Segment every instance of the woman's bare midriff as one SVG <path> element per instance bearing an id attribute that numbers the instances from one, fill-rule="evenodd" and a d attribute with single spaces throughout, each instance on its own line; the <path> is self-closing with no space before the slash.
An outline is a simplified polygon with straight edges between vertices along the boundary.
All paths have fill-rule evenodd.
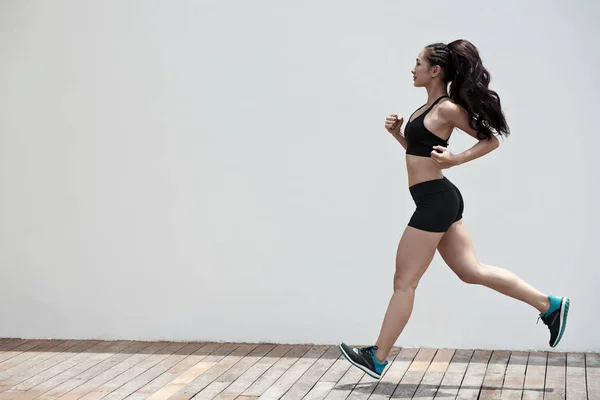
<path id="1" fill-rule="evenodd" d="M 431 180 L 442 179 L 443 177 L 442 170 L 435 166 L 435 165 L 430 157 L 425 157 L 406 154 L 406 162 L 408 177 L 408 185 L 412 186 L 419 183 Z"/>

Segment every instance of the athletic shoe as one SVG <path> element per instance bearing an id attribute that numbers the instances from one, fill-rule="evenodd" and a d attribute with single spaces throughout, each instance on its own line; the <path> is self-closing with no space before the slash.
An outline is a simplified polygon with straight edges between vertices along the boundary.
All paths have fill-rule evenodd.
<path id="1" fill-rule="evenodd" d="M 569 297 L 562 297 L 562 298 L 550 295 L 548 297 L 550 301 L 550 306 L 548 311 L 544 313 L 540 313 L 539 317 L 550 330 L 550 338 L 549 345 L 552 347 L 556 347 L 560 341 L 564 333 L 566 325 L 570 302 Z"/>
<path id="2" fill-rule="evenodd" d="M 383 371 L 387 365 L 388 361 L 381 363 L 377 361 L 375 354 L 376 354 L 377 346 L 373 346 L 360 348 L 353 348 L 343 343 L 338 346 L 343 356 L 352 364 L 374 378 L 380 379 Z"/>

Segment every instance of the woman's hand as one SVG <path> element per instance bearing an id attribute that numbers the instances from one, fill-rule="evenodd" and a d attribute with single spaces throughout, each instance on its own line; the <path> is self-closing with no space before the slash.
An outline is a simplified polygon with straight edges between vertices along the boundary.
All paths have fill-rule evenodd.
<path id="1" fill-rule="evenodd" d="M 385 127 L 392 135 L 401 145 L 405 149 L 407 149 L 407 144 L 404 136 L 401 129 L 403 122 L 403 117 L 400 117 L 396 114 L 390 114 L 386 119 L 385 123 Z"/>
<path id="2" fill-rule="evenodd" d="M 399 117 L 398 114 L 391 114 L 386 118 L 385 123 L 385 127 L 394 137 L 403 136 L 401 132 L 401 128 L 403 123 L 403 117 Z"/>
<path id="3" fill-rule="evenodd" d="M 459 164 L 458 161 L 458 157 L 449 151 L 446 147 L 440 146 L 434 146 L 433 149 L 434 149 L 431 153 L 431 158 L 434 163 L 437 167 L 441 169 L 445 169 L 450 168 Z"/>

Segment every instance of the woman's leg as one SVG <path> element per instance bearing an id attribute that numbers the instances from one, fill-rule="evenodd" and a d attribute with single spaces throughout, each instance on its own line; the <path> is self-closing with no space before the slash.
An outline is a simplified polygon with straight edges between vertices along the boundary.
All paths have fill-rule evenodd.
<path id="1" fill-rule="evenodd" d="M 444 233 L 440 232 L 432 232 L 421 230 L 408 226 L 404 232 L 397 248 L 396 265 L 393 287 L 394 291 L 389 303 L 376 345 L 376 357 L 379 362 L 384 362 L 396 341 L 403 330 L 412 312 L 416 287 L 431 262 L 438 244 Z"/>
<path id="2" fill-rule="evenodd" d="M 435 253 L 436 248 L 444 233 L 427 231 L 408 226 L 405 230 L 398 246 L 396 260 L 396 269 L 394 277 L 394 292 L 388 306 L 387 310 L 376 345 L 362 348 L 354 348 L 344 343 L 339 344 L 340 351 L 346 359 L 369 375 L 375 378 L 380 378 L 388 362 L 386 359 L 392 347 L 407 323 L 412 311 L 415 291 L 420 279 L 428 267 Z"/>
<path id="3" fill-rule="evenodd" d="M 438 250 L 442 258 L 461 280 L 467 283 L 483 285 L 501 293 L 529 304 L 543 313 L 549 310 L 549 298 L 510 271 L 494 266 L 481 263 L 476 256 L 475 251 L 464 221 L 460 219 L 451 226 L 439 243 Z"/>
<path id="4" fill-rule="evenodd" d="M 483 285 L 511 297 L 522 301 L 534 307 L 540 311 L 540 317 L 550 332 L 549 346 L 556 347 L 561 340 L 565 330 L 571 300 L 567 297 L 547 296 L 519 278 L 513 273 L 504 269 L 480 263 L 475 254 L 471 239 L 467 231 L 465 224 L 462 219 L 453 224 L 441 240 L 438 246 L 438 251 L 447 264 L 464 282 Z"/>

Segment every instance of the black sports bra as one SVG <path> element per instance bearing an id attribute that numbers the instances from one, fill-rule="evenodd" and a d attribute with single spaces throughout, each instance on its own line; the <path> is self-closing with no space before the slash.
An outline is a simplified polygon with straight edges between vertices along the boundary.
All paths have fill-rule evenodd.
<path id="1" fill-rule="evenodd" d="M 413 113 L 406 125 L 404 134 L 407 144 L 406 154 L 427 157 L 431 157 L 432 147 L 439 145 L 444 147 L 448 147 L 448 140 L 444 140 L 427 129 L 424 124 L 425 117 L 432 108 L 442 99 L 449 96 L 443 96 L 434 101 L 434 102 L 429 108 L 420 115 L 411 121 L 412 117 L 420 108 Z"/>

